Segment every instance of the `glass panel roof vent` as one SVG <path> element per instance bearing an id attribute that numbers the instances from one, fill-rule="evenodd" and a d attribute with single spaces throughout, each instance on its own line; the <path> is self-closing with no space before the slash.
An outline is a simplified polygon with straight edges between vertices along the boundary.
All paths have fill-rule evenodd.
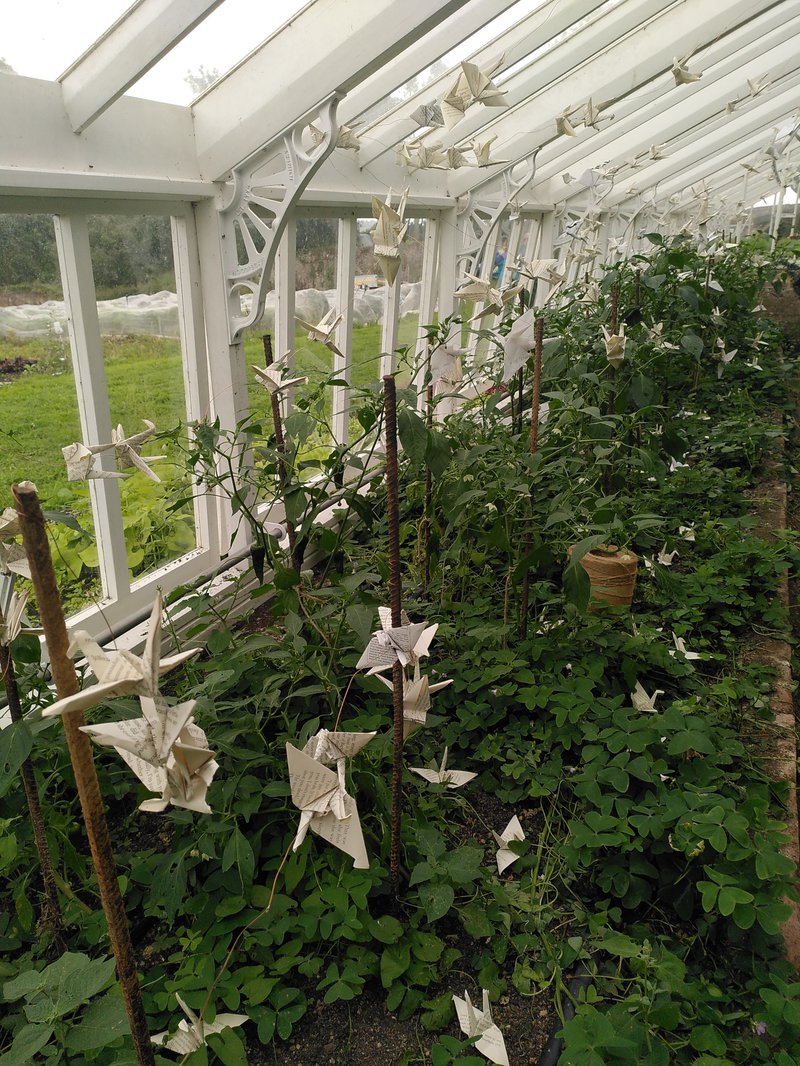
<path id="1" fill-rule="evenodd" d="M 81 0 L 79 5 L 73 0 L 34 0 L 30 3 L 14 3 L 13 10 L 4 12 L 0 57 L 15 73 L 23 76 L 55 81 L 76 60 L 122 15 L 131 7 L 131 0 Z M 7 0 L 3 7 L 11 8 L 11 0 Z M 0 71 L 6 70 L 1 64 Z"/>
<path id="2" fill-rule="evenodd" d="M 177 104 L 188 105 L 201 93 L 250 54 L 253 50 L 310 4 L 309 0 L 226 0 L 217 8 L 128 90 L 128 95 Z"/>

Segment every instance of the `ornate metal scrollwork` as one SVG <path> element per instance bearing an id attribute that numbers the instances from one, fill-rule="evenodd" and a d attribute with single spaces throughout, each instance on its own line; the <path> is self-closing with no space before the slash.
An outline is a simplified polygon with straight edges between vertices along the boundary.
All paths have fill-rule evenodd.
<path id="1" fill-rule="evenodd" d="M 502 214 L 506 211 L 517 193 L 531 181 L 534 175 L 537 150 L 523 162 L 524 169 L 519 178 L 514 179 L 510 172 L 521 164 L 507 168 L 500 176 L 500 187 L 496 188 L 496 179 L 459 199 L 458 210 L 460 245 L 457 255 L 457 264 L 462 272 L 474 274 L 478 266 L 490 235 Z"/>
<path id="2" fill-rule="evenodd" d="M 243 330 L 257 321 L 263 313 L 267 286 L 278 243 L 286 225 L 289 210 L 297 201 L 313 175 L 335 147 L 337 136 L 336 114 L 339 95 L 332 95 L 234 168 L 232 192 L 228 203 L 219 209 L 219 218 L 229 309 L 229 332 L 231 343 L 238 341 Z M 313 140 L 306 131 L 312 122 L 316 130 Z"/>

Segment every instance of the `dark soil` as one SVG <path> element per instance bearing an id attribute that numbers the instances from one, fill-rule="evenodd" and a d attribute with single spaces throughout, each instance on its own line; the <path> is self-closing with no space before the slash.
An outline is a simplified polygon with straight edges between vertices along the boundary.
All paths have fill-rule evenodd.
<path id="1" fill-rule="evenodd" d="M 309 1011 L 296 1025 L 289 1040 L 262 1047 L 254 1033 L 248 1040 L 248 1063 L 252 1066 L 415 1066 L 430 1062 L 430 1048 L 438 1036 L 422 1027 L 419 1012 L 404 1021 L 385 1009 L 386 992 L 377 982 L 367 985 L 360 996 L 349 1002 L 323 1003 L 321 996 L 315 1003 L 313 986 L 306 991 L 310 1001 Z M 510 1062 L 517 1066 L 534 1066 L 554 1029 L 560 1024 L 549 990 L 529 997 L 518 994 L 512 985 L 510 967 L 506 973 L 507 989 L 497 1002 L 492 1001 L 492 1017 L 502 1030 Z M 535 843 L 544 818 L 538 806 L 512 808 L 489 794 L 477 792 L 465 797 L 458 843 L 485 846 L 487 863 L 491 862 L 497 849 L 491 830 L 501 832 L 516 812 L 528 839 Z M 464 987 L 478 1003 L 482 992 L 475 982 L 469 958 L 476 945 L 454 921 L 448 942 L 462 951 L 463 965 L 457 964 L 446 979 L 428 988 L 428 998 L 433 999 L 446 992 L 463 995 Z M 448 1034 L 462 1038 L 454 1011 Z M 507 880 L 513 880 L 513 867 L 507 871 Z"/>

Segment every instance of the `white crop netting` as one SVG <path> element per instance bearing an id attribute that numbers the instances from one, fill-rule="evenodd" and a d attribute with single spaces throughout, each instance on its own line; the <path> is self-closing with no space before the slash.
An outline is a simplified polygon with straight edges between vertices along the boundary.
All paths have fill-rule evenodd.
<path id="1" fill-rule="evenodd" d="M 106 301 L 99 301 L 97 305 L 101 335 L 141 334 L 179 338 L 177 295 L 163 290 L 156 294 L 128 296 Z M 64 301 L 49 301 L 39 304 L 26 304 L 0 308 L 0 337 L 24 340 L 66 334 L 66 315 Z M 318 322 L 336 302 L 336 290 L 307 289 L 296 292 L 296 314 L 311 323 Z M 382 289 L 359 290 L 354 293 L 353 321 L 356 326 L 382 322 L 384 295 Z M 400 316 L 416 312 L 419 308 L 421 284 L 417 282 L 401 284 Z M 263 329 L 273 329 L 276 295 L 273 290 L 267 294 L 264 312 L 257 325 Z"/>

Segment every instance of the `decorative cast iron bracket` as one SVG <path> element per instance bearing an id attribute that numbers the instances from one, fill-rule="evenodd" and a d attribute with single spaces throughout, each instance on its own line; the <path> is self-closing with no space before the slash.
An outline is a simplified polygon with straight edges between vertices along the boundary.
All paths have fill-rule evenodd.
<path id="1" fill-rule="evenodd" d="M 337 133 L 336 113 L 340 95 L 334 93 L 261 148 L 233 168 L 233 183 L 230 200 L 218 210 L 229 311 L 229 334 L 231 343 L 236 343 L 245 328 L 255 323 L 263 313 L 270 274 L 281 236 L 286 226 L 290 209 L 294 206 L 316 171 L 335 148 Z M 307 129 L 311 122 L 323 136 L 312 140 Z"/>
<path id="2" fill-rule="evenodd" d="M 512 200 L 533 178 L 535 171 L 535 163 L 539 148 L 524 161 L 506 169 L 500 176 L 500 188 L 489 191 L 489 183 L 469 193 L 458 201 L 457 214 L 459 221 L 460 247 L 457 253 L 457 264 L 461 272 L 474 274 L 482 256 L 490 235 L 502 214 L 507 210 Z M 519 178 L 513 178 L 511 172 L 519 166 L 525 167 Z M 491 185 L 497 179 L 494 175 Z"/>

